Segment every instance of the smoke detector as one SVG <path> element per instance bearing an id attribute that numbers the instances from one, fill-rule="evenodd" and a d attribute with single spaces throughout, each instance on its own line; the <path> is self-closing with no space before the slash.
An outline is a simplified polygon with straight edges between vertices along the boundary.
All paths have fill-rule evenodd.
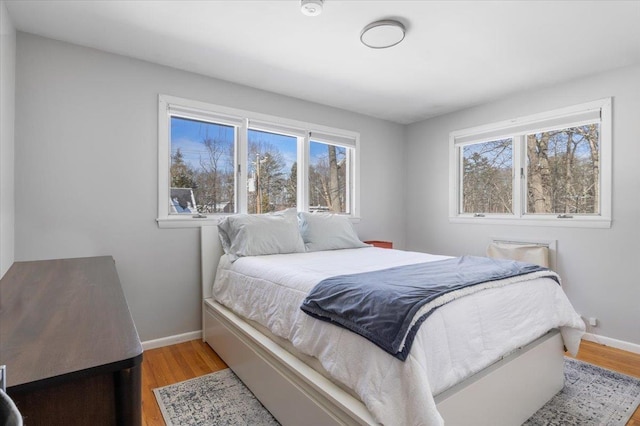
<path id="1" fill-rule="evenodd" d="M 321 14 L 323 6 L 323 0 L 301 0 L 301 11 L 304 15 L 309 16 L 317 16 Z"/>

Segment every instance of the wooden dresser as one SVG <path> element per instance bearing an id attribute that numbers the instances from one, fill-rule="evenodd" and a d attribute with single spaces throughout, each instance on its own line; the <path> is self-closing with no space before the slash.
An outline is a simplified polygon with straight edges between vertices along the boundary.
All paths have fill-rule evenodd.
<path id="1" fill-rule="evenodd" d="M 7 365 L 7 393 L 14 400 L 24 419 L 26 426 L 47 425 L 141 425 L 141 374 L 142 348 L 123 293 L 113 257 L 99 257 L 23 262 L 15 262 L 0 281 L 0 364 Z"/>

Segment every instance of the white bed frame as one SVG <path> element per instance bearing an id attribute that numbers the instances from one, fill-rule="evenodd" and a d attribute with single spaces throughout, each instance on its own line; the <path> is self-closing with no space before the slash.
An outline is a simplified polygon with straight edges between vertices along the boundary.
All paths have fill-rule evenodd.
<path id="1" fill-rule="evenodd" d="M 203 338 L 249 388 L 283 426 L 310 425 L 367 425 L 378 424 L 363 403 L 340 388 L 229 310 L 212 299 L 211 288 L 222 251 L 216 226 L 203 226 L 201 232 L 203 311 Z M 435 397 L 437 407 L 447 426 L 463 425 L 494 426 L 520 425 L 563 387 L 563 346 L 559 331 L 553 330 L 535 341 L 511 354 L 461 383 Z"/>

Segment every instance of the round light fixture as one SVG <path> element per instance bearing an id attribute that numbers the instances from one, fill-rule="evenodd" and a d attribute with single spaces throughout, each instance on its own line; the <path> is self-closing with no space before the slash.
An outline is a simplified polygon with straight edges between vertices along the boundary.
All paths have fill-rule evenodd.
<path id="1" fill-rule="evenodd" d="M 371 48 L 378 49 L 391 47 L 401 42 L 405 36 L 405 28 L 403 24 L 397 21 L 391 20 L 380 20 L 372 23 L 366 26 L 361 32 L 360 39 L 363 44 Z"/>
<path id="2" fill-rule="evenodd" d="M 321 14 L 323 5 L 323 0 L 301 0 L 301 11 L 304 15 L 311 16 L 316 16 Z"/>

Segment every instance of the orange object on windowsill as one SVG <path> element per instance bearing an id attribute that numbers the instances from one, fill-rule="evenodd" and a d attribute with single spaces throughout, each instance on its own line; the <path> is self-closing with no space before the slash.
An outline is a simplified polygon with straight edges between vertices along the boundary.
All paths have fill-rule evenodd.
<path id="1" fill-rule="evenodd" d="M 393 243 L 389 241 L 388 241 L 369 240 L 371 241 L 364 241 L 364 243 L 373 245 L 375 247 L 391 249 L 393 248 Z"/>

